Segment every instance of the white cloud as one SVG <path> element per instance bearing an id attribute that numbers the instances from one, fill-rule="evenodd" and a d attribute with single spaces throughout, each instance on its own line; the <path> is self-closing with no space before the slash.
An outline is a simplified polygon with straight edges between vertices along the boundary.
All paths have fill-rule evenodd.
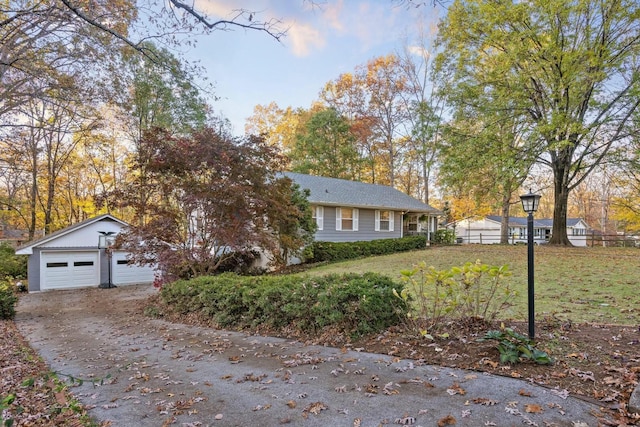
<path id="1" fill-rule="evenodd" d="M 299 57 L 308 56 L 314 48 L 319 49 L 324 47 L 326 43 L 324 38 L 319 31 L 312 26 L 308 24 L 293 23 L 289 28 L 285 42 L 285 44 L 290 45 L 294 55 Z"/>
<path id="2" fill-rule="evenodd" d="M 426 48 L 419 46 L 409 46 L 408 48 L 408 52 L 413 55 L 420 56 L 426 60 L 430 59 L 430 54 L 428 50 Z"/>
<path id="3" fill-rule="evenodd" d="M 242 7 L 230 0 L 201 0 L 195 2 L 195 10 L 200 11 L 205 14 L 211 17 L 229 19 L 232 15 L 233 10 L 242 8 Z"/>
<path id="4" fill-rule="evenodd" d="M 345 12 L 343 0 L 339 0 L 334 4 L 328 4 L 324 6 L 323 13 L 323 18 L 325 19 L 328 26 L 340 32 L 344 31 L 343 17 Z"/>
<path id="5" fill-rule="evenodd" d="M 242 1 L 234 0 L 195 0 L 195 4 L 194 9 L 208 16 L 213 19 L 232 19 L 236 17 L 240 11 L 250 12 L 255 13 L 254 20 L 263 22 L 267 22 L 273 19 L 279 19 L 274 14 L 274 8 L 270 6 L 268 1 L 262 0 L 246 0 Z M 240 21 L 243 24 L 249 24 L 248 20 Z M 249 16 L 245 14 L 245 19 Z"/>
<path id="6" fill-rule="evenodd" d="M 329 20 L 332 28 L 337 29 L 340 25 L 339 20 L 342 7 L 342 0 L 338 0 L 338 4 L 323 4 L 310 10 L 303 0 L 289 0 L 285 3 L 268 0 L 196 0 L 196 9 L 215 19 L 228 19 L 234 16 L 239 9 L 255 11 L 256 15 L 254 19 L 264 22 L 279 21 L 278 28 L 286 31 L 286 37 L 282 39 L 283 44 L 289 46 L 293 54 L 298 57 L 309 56 L 314 50 L 323 48 L 326 43 L 325 36 L 309 21 Z M 294 1 L 299 3 L 294 6 Z"/>

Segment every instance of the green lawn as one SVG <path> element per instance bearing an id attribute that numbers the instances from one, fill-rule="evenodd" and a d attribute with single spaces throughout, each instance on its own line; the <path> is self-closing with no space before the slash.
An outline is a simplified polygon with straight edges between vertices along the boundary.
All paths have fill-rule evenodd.
<path id="1" fill-rule="evenodd" d="M 561 319 L 569 319 L 574 322 L 590 322 L 634 325 L 640 323 L 640 250 L 636 248 L 562 248 L 546 246 L 535 246 L 535 296 L 536 320 L 553 315 Z M 479 259 L 483 263 L 493 265 L 507 264 L 513 273 L 511 284 L 518 294 L 511 316 L 517 320 L 527 320 L 527 246 L 473 245 L 461 245 L 444 247 L 432 247 L 425 250 L 370 258 L 321 266 L 307 271 L 311 275 L 352 272 L 358 273 L 372 271 L 399 278 L 401 270 L 410 268 L 422 260 L 438 269 L 448 269 L 453 266 L 460 266 L 469 261 L 474 262 Z"/>

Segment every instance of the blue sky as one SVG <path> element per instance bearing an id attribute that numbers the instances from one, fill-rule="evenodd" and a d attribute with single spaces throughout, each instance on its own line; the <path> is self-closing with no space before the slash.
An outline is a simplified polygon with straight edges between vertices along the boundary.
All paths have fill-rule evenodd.
<path id="1" fill-rule="evenodd" d="M 199 61 L 206 71 L 206 79 L 215 85 L 215 93 L 220 99 L 212 103 L 215 111 L 232 121 L 234 135 L 244 134 L 245 119 L 252 115 L 254 106 L 276 102 L 282 109 L 288 106 L 309 108 L 325 84 L 373 58 L 400 51 L 407 45 L 414 43 L 421 26 L 427 31 L 433 31 L 440 12 L 429 5 L 416 9 L 408 9 L 391 0 L 356 1 L 350 0 L 328 0 L 311 2 L 303 0 L 196 0 L 196 8 L 206 13 L 212 18 L 229 18 L 229 11 L 242 8 L 260 12 L 255 17 L 260 20 L 279 19 L 289 30 L 280 43 L 262 32 L 239 29 L 227 32 L 217 31 L 199 39 L 197 47 L 186 52 L 186 59 Z"/>

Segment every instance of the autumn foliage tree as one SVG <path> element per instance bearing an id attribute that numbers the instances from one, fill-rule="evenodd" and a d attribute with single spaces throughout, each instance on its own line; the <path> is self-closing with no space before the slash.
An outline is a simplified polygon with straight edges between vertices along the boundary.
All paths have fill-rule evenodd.
<path id="1" fill-rule="evenodd" d="M 349 121 L 332 108 L 328 108 L 314 114 L 306 124 L 304 133 L 299 133 L 294 148 L 290 154 L 292 171 L 315 175 L 354 180 L 359 176 L 362 162 L 358 150 L 355 137 L 351 130 Z"/>
<path id="2" fill-rule="evenodd" d="M 536 138 L 539 163 L 549 168 L 553 174 L 554 206 L 551 244 L 570 245 L 566 227 L 569 194 L 595 170 L 610 158 L 616 147 L 627 144 L 636 131 L 631 119 L 640 108 L 640 77 L 637 60 L 640 50 L 640 6 L 634 1 L 580 0 L 567 2 L 543 0 L 520 2 L 488 2 L 476 0 L 457 0 L 449 7 L 447 16 L 439 26 L 438 45 L 440 49 L 438 63 L 441 76 L 451 76 L 453 90 L 476 88 L 481 91 L 492 91 L 498 98 L 511 100 L 502 107 L 526 117 Z M 482 109 L 484 99 L 473 96 L 478 92 L 466 90 L 467 95 L 457 102 Z"/>
<path id="3" fill-rule="evenodd" d="M 111 198 L 132 206 L 140 213 L 149 217 L 144 221 L 138 221 L 123 238 L 123 246 L 134 253 L 134 260 L 140 263 L 157 261 L 161 269 L 169 278 L 198 276 L 216 272 L 259 248 L 271 252 L 273 262 L 284 262 L 283 253 L 292 254 L 304 244 L 310 234 L 298 226 L 284 223 L 282 219 L 308 224 L 309 212 L 296 196 L 290 180 L 278 175 L 283 160 L 262 139 L 252 138 L 240 140 L 209 128 L 197 131 L 187 136 L 176 136 L 165 130 L 154 128 L 144 134 L 136 162 L 144 164 L 147 174 L 145 181 L 134 182 L 118 194 L 110 194 Z M 145 206 L 139 206 L 141 190 L 151 195 L 145 202 Z"/>
<path id="4" fill-rule="evenodd" d="M 353 132 L 358 138 L 357 143 L 361 155 L 370 168 L 368 181 L 395 186 L 400 166 L 406 153 L 406 139 L 404 131 L 409 119 L 404 97 L 409 95 L 409 87 L 406 77 L 402 71 L 402 65 L 400 60 L 395 54 L 371 59 L 366 65 L 358 66 L 354 73 L 341 74 L 337 79 L 326 84 L 321 94 L 321 98 L 327 105 L 352 122 Z"/>

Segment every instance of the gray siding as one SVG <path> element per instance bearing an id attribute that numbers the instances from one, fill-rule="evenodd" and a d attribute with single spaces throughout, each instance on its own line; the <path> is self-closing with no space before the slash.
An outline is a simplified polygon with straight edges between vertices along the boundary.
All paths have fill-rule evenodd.
<path id="1" fill-rule="evenodd" d="M 40 249 L 34 248 L 33 252 L 28 258 L 28 270 L 27 274 L 28 280 L 28 288 L 29 292 L 37 292 L 41 290 L 40 287 Z"/>
<path id="2" fill-rule="evenodd" d="M 343 242 L 356 241 L 366 241 L 391 238 L 398 238 L 402 236 L 402 212 L 394 212 L 394 232 L 384 231 L 375 231 L 375 210 L 367 209 L 359 209 L 359 222 L 358 231 L 336 231 L 336 207 L 324 206 L 324 211 L 323 230 L 318 230 L 315 235 L 315 241 Z M 350 206 L 343 206 L 346 208 Z"/>

